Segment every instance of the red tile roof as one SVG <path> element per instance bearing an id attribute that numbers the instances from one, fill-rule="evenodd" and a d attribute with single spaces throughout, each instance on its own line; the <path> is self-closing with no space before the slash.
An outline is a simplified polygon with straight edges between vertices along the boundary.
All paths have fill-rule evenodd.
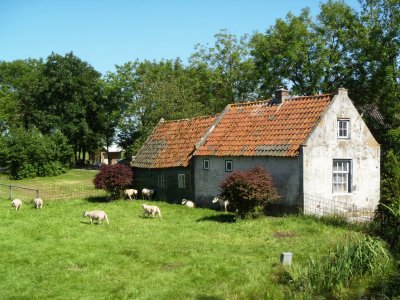
<path id="1" fill-rule="evenodd" d="M 331 101 L 331 95 L 318 95 L 316 96 L 310 96 L 296 97 L 288 99 L 279 105 L 270 105 L 268 101 L 261 101 L 248 103 L 232 104 L 214 130 L 199 147 L 194 155 L 203 156 L 297 156 L 301 145 L 309 135 Z"/>
<path id="2" fill-rule="evenodd" d="M 332 99 L 332 95 L 325 94 L 323 95 L 294 97 L 286 100 L 280 105 L 271 105 L 271 101 L 261 101 L 228 105 L 221 115 L 173 121 L 160 122 L 138 153 L 133 161 L 132 166 L 140 168 L 156 168 L 187 167 L 193 155 L 204 156 L 297 156 L 301 145 L 309 135 L 326 110 Z"/>
<path id="3" fill-rule="evenodd" d="M 201 138 L 211 126 L 215 120 L 217 116 L 202 117 L 173 121 L 160 121 L 148 139 L 139 151 L 132 163 L 132 167 L 145 168 L 158 168 L 181 167 L 187 167 L 192 156 L 195 144 L 199 142 Z"/>

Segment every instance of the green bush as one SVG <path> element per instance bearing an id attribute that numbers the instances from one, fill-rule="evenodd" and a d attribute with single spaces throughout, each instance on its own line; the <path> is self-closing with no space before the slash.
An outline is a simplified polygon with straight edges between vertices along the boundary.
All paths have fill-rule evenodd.
<path id="1" fill-rule="evenodd" d="M 112 199 L 117 199 L 121 197 L 122 190 L 128 187 L 132 184 L 133 178 L 133 173 L 130 167 L 122 164 L 118 164 L 114 165 L 103 165 L 100 169 L 99 173 L 97 173 L 93 181 L 95 187 L 99 189 L 103 189 L 110 193 Z"/>
<path id="2" fill-rule="evenodd" d="M 229 201 L 229 205 L 230 209 L 236 211 L 239 216 L 243 219 L 247 217 L 257 217 L 264 213 L 266 205 L 278 199 L 279 196 L 275 188 L 270 174 L 266 170 L 259 167 L 255 167 L 246 171 L 235 171 L 220 184 L 221 191 L 221 196 Z"/>
<path id="3" fill-rule="evenodd" d="M 57 131 L 48 135 L 41 134 L 39 130 L 35 129 L 25 130 L 21 128 L 10 129 L 1 139 L 4 148 L 0 149 L 0 156 L 3 160 L 3 165 L 8 168 L 9 175 L 13 179 L 19 179 L 40 176 L 44 177 L 58 175 L 66 171 L 69 166 L 69 163 L 72 156 L 72 149 L 67 145 L 67 141 L 63 135 Z"/>
<path id="4" fill-rule="evenodd" d="M 379 223 L 380 229 L 379 234 L 394 247 L 398 247 L 400 243 L 400 167 L 400 163 L 393 151 L 389 151 L 385 158 L 384 167 L 381 184 L 381 196 L 380 203 L 378 207 L 377 222 Z"/>

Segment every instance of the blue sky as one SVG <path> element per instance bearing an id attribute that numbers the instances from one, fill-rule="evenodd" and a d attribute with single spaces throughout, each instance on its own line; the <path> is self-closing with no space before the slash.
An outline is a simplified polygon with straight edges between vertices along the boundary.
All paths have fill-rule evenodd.
<path id="1" fill-rule="evenodd" d="M 279 18 L 284 18 L 289 11 L 297 15 L 305 7 L 309 7 L 313 16 L 319 13 L 319 0 L 241 0 L 175 0 L 165 1 L 155 0 L 0 0 L 0 60 L 8 61 L 31 58 L 45 58 L 53 52 L 63 55 L 68 52 L 73 51 L 75 55 L 91 64 L 95 69 L 104 74 L 108 71 L 114 71 L 114 64 L 121 65 L 129 61 L 149 59 L 153 60 L 181 58 L 185 63 L 194 50 L 196 43 L 212 45 L 215 41 L 213 36 L 223 28 L 236 35 L 251 34 L 255 31 L 263 32 Z M 358 0 L 346 0 L 345 2 L 359 11 Z"/>

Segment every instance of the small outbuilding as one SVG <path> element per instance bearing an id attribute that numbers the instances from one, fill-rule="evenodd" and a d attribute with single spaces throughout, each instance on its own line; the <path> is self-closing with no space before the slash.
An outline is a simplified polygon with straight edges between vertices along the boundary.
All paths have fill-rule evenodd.
<path id="1" fill-rule="evenodd" d="M 114 144 L 108 147 L 108 150 L 106 146 L 105 146 L 100 149 L 92 155 L 91 159 L 94 163 L 95 165 L 110 164 L 112 165 L 117 163 L 118 161 L 122 159 L 122 155 L 123 151 L 118 145 Z M 110 156 L 110 161 L 109 159 Z"/>

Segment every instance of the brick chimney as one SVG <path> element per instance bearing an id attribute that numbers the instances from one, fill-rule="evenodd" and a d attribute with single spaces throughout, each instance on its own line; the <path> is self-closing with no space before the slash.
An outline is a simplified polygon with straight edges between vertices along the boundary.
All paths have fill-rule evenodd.
<path id="1" fill-rule="evenodd" d="M 275 104 L 280 104 L 285 101 L 285 100 L 289 98 L 289 91 L 284 88 L 285 87 L 281 87 L 275 91 L 275 94 L 273 102 Z"/>

